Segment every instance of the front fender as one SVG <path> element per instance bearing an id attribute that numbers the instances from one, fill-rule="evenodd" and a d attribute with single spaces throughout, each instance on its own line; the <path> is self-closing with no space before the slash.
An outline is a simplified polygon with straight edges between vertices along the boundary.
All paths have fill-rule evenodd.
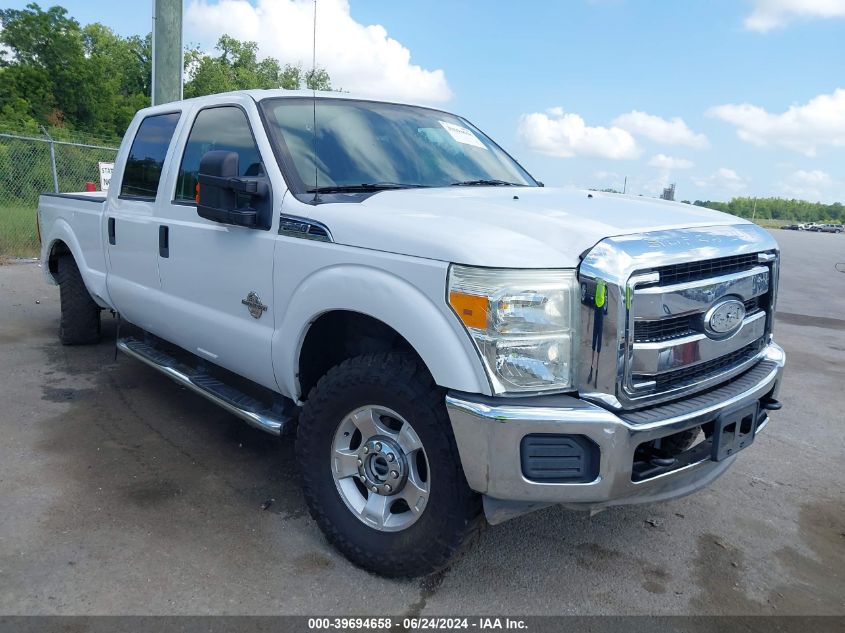
<path id="1" fill-rule="evenodd" d="M 338 264 L 319 269 L 308 276 L 290 293 L 290 300 L 274 336 L 273 347 L 274 364 L 280 389 L 299 400 L 301 396 L 297 372 L 301 350 L 310 325 L 323 314 L 337 309 L 362 313 L 388 325 L 405 338 L 420 356 L 439 386 L 474 393 L 490 394 L 490 386 L 479 358 L 466 332 L 445 303 L 447 264 L 427 261 L 423 267 L 425 292 L 419 289 L 418 277 L 412 283 L 396 274 L 372 266 L 355 264 Z M 441 303 L 430 298 L 431 293 L 444 296 Z"/>

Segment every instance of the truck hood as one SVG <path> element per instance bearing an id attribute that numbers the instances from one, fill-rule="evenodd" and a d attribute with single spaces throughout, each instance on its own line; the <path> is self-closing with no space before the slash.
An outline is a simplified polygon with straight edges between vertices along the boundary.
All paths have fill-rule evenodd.
<path id="1" fill-rule="evenodd" d="M 604 238 L 660 230 L 719 225 L 748 224 L 746 220 L 706 208 L 649 198 L 571 189 L 503 186 L 499 187 L 462 187 L 382 191 L 358 203 L 330 203 L 320 205 L 309 214 L 327 225 L 337 243 L 456 263 L 492 267 L 573 267 L 578 265 L 580 254 Z"/>

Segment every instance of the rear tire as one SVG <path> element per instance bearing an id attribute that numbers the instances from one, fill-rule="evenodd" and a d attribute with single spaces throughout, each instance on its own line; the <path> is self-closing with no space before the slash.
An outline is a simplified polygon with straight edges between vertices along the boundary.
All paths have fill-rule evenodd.
<path id="1" fill-rule="evenodd" d="M 411 354 L 383 353 L 353 357 L 330 370 L 313 389 L 303 409 L 297 431 L 296 450 L 305 496 L 311 515 L 331 543 L 354 564 L 381 575 L 391 577 L 417 577 L 440 570 L 471 543 L 483 527 L 480 496 L 468 488 L 444 403 L 444 391 L 436 386 L 425 368 Z M 351 457 L 347 467 L 340 467 L 338 447 Z M 380 504 L 380 516 L 373 521 L 369 501 Z M 389 468 L 379 480 L 379 460 Z M 369 419 L 372 432 L 361 431 Z M 369 490 L 377 483 L 381 495 Z"/>
<path id="2" fill-rule="evenodd" d="M 73 257 L 68 255 L 59 257 L 57 279 L 59 284 L 61 312 L 59 332 L 60 341 L 65 345 L 80 345 L 97 343 L 100 339 L 101 330 L 100 315 L 101 308 L 93 301 L 85 285 L 80 272 Z"/>

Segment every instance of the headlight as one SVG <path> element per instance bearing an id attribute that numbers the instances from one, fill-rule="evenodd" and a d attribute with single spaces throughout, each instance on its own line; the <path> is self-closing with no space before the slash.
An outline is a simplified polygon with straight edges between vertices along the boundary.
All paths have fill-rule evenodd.
<path id="1" fill-rule="evenodd" d="M 448 295 L 450 305 L 467 328 L 483 360 L 496 392 L 524 392 L 568 389 L 573 387 L 578 295 L 578 285 L 574 270 L 535 270 L 485 269 L 454 265 L 450 268 Z"/>

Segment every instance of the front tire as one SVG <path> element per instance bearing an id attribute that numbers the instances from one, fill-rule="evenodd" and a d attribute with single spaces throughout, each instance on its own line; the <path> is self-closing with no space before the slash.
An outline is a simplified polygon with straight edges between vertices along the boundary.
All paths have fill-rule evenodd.
<path id="1" fill-rule="evenodd" d="M 303 409 L 297 431 L 296 450 L 305 496 L 311 514 L 330 542 L 354 564 L 387 577 L 413 577 L 429 574 L 446 566 L 479 532 L 483 524 L 480 499 L 467 485 L 445 407 L 443 390 L 437 387 L 426 370 L 413 356 L 397 353 L 368 354 L 350 359 L 330 370 L 313 389 Z"/>
<path id="2" fill-rule="evenodd" d="M 91 297 L 85 285 L 77 265 L 73 257 L 69 255 L 64 255 L 58 259 L 58 268 L 57 279 L 60 291 L 60 303 L 61 311 L 59 333 L 60 342 L 65 345 L 81 345 L 98 343 L 101 333 L 100 308 Z"/>

